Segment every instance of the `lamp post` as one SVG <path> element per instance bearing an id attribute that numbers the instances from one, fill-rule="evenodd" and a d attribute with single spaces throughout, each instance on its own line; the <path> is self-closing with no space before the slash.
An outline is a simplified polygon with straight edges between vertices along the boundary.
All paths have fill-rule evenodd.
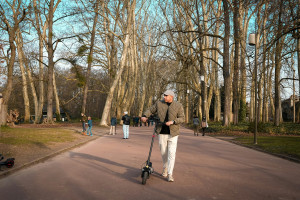
<path id="1" fill-rule="evenodd" d="M 257 59 L 256 42 L 256 34 L 253 34 L 253 33 L 249 35 L 249 45 L 254 46 L 255 50 L 255 64 L 254 68 L 255 74 L 255 104 L 254 102 L 255 110 L 255 123 L 254 140 L 254 144 L 257 144 L 257 129 L 258 121 L 257 102 Z"/>

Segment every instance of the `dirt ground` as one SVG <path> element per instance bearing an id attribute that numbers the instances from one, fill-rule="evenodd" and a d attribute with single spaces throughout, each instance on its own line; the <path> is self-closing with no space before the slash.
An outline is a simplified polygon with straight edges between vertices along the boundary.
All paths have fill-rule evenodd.
<path id="1" fill-rule="evenodd" d="M 13 168 L 7 168 L 4 166 L 1 167 L 0 176 L 5 175 L 22 168 L 27 167 L 35 163 L 40 162 L 66 150 L 79 146 L 95 139 L 109 133 L 109 128 L 96 126 L 93 126 L 92 133 L 93 131 L 93 136 L 85 136 L 81 134 L 82 127 L 80 123 L 76 124 L 58 124 L 52 125 L 40 124 L 34 125 L 36 124 L 28 124 L 18 125 L 18 127 L 31 128 L 55 128 L 62 127 L 68 129 L 74 130 L 76 134 L 74 134 L 75 140 L 69 142 L 53 143 L 45 145 L 36 145 L 28 147 L 24 146 L 20 147 L 21 146 L 14 146 L 5 144 L 1 144 L 0 149 L 0 153 L 2 153 L 4 157 L 3 161 L 9 157 L 6 157 L 7 154 L 12 155 L 15 159 L 15 164 Z"/>

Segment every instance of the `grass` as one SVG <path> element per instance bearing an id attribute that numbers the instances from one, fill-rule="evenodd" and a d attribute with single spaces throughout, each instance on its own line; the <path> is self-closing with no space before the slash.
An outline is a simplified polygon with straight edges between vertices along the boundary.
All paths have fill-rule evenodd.
<path id="1" fill-rule="evenodd" d="M 11 145 L 45 145 L 53 143 L 56 143 L 67 142 L 75 140 L 74 133 L 74 131 L 60 128 L 19 128 L 1 127 L 0 131 L 0 143 Z"/>
<path id="2" fill-rule="evenodd" d="M 207 130 L 208 135 L 215 137 L 233 136 L 234 140 L 232 137 L 228 137 L 228 139 L 236 143 L 246 146 L 254 147 L 269 153 L 289 157 L 299 161 L 300 163 L 300 124 L 290 123 L 292 122 L 286 122 L 281 124 L 277 127 L 272 123 L 258 123 L 258 129 L 257 138 L 258 144 L 254 144 L 253 134 L 254 130 L 254 123 L 248 123 L 246 122 L 235 125 L 231 124 L 231 125 L 227 127 L 223 127 L 221 122 L 209 122 L 209 126 Z M 188 125 L 190 127 L 192 126 Z"/>
<path id="3" fill-rule="evenodd" d="M 273 154 L 281 155 L 286 156 L 300 160 L 300 136 L 262 136 L 257 138 L 257 144 L 254 144 L 253 139 L 254 141 L 253 137 L 239 137 L 233 140 L 239 142 L 240 144 L 257 148 Z"/>
<path id="4" fill-rule="evenodd" d="M 282 155 L 294 158 L 300 161 L 300 124 L 286 123 L 282 123 L 279 127 L 275 127 L 272 123 L 259 124 L 258 135 L 258 144 L 253 144 L 253 132 L 250 131 L 253 124 L 249 123 L 241 123 L 238 125 L 231 125 L 228 127 L 223 127 L 221 122 L 210 122 L 209 127 L 207 131 L 209 136 L 235 136 L 233 141 L 237 142 L 242 145 L 255 147 L 269 153 Z M 74 131 L 62 128 L 19 128 L 1 127 L 0 132 L 0 143 L 18 147 L 21 146 L 29 146 L 33 145 L 44 146 L 54 143 L 70 142 L 75 140 Z M 186 124 L 187 127 L 192 125 Z"/>
<path id="5" fill-rule="evenodd" d="M 300 124 L 298 123 L 297 123 L 286 122 L 281 124 L 277 127 L 276 125 L 275 127 L 273 123 L 259 123 L 258 126 L 258 133 L 270 135 L 299 135 L 300 137 Z M 254 123 L 244 122 L 240 123 L 236 125 L 231 124 L 231 125 L 227 127 L 223 127 L 221 122 L 210 122 L 208 131 L 213 133 L 215 132 L 219 133 L 221 132 L 225 134 L 232 134 L 232 132 L 239 132 L 250 133 L 250 134 L 254 132 Z"/>

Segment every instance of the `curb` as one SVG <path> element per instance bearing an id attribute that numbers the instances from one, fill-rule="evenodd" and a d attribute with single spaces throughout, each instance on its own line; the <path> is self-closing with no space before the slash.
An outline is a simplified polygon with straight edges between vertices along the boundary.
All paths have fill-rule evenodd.
<path id="1" fill-rule="evenodd" d="M 49 154 L 41 158 L 39 158 L 30 162 L 26 163 L 21 166 L 17 167 L 14 167 L 8 170 L 6 170 L 2 172 L 0 170 L 0 179 L 5 177 L 18 171 L 22 169 L 24 169 L 33 165 L 43 162 L 60 154 L 70 150 L 81 146 L 97 139 L 103 136 L 104 135 L 96 135 L 92 137 L 92 138 L 82 142 L 77 143 L 72 146 L 68 147 L 65 148 Z"/>

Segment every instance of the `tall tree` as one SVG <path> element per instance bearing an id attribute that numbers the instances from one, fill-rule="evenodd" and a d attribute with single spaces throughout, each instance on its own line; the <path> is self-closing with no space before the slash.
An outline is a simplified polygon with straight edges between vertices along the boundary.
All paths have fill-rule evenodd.
<path id="1" fill-rule="evenodd" d="M 23 49 L 23 39 L 20 28 L 18 28 L 17 31 L 16 39 L 17 49 L 18 54 L 20 71 L 21 71 L 23 91 L 23 95 L 25 111 L 24 120 L 25 122 L 29 122 L 30 116 L 30 105 L 28 93 L 28 83 L 26 74 L 25 65 L 27 64 L 25 55 Z"/>
<path id="2" fill-rule="evenodd" d="M 233 122 L 235 125 L 238 124 L 239 118 L 238 120 L 239 112 L 239 102 L 240 104 L 239 95 L 239 74 L 240 68 L 239 70 L 240 62 L 240 58 L 239 60 L 240 54 L 240 44 L 241 40 L 240 33 L 240 1 L 238 0 L 234 0 L 233 3 L 233 12 L 234 16 L 233 20 L 234 28 L 234 70 L 233 75 L 234 73 L 233 84 L 233 88 L 232 86 L 233 92 Z"/>
<path id="3" fill-rule="evenodd" d="M 230 53 L 229 51 L 230 47 L 229 43 L 230 31 L 230 12 L 227 0 L 223 0 L 224 18 L 225 27 L 224 44 L 223 68 L 224 88 L 225 97 L 224 104 L 223 125 L 225 126 L 229 126 L 230 120 L 230 96 L 231 92 L 230 69 Z"/>
<path id="4" fill-rule="evenodd" d="M 6 4 L 5 5 L 9 8 L 7 9 L 3 8 L 4 4 L 0 4 L 0 18 L 1 22 L 5 24 L 5 30 L 7 31 L 9 39 L 9 44 L 10 56 L 8 61 L 7 70 L 7 81 L 6 86 L 2 95 L 3 95 L 2 105 L 0 107 L 1 108 L 0 113 L 0 125 L 4 125 L 6 124 L 7 116 L 8 102 L 9 103 L 11 93 L 13 89 L 13 73 L 15 61 L 16 53 L 16 49 L 15 40 L 17 31 L 19 27 L 19 24 L 24 20 L 26 15 L 26 10 L 24 6 L 23 8 L 22 1 L 20 0 L 14 0 L 11 4 L 9 1 L 5 0 Z"/>
<path id="5" fill-rule="evenodd" d="M 126 58 L 128 53 L 128 48 L 130 40 L 130 32 L 132 24 L 132 18 L 135 17 L 134 13 L 136 4 L 135 0 L 131 2 L 127 2 L 127 4 L 126 8 L 128 11 L 127 21 L 125 30 L 124 31 L 125 37 L 122 41 L 123 44 L 122 55 L 120 59 L 119 68 L 117 73 L 115 77 L 115 79 L 110 87 L 108 95 L 106 101 L 102 116 L 100 123 L 100 125 L 107 126 L 107 119 L 108 119 L 112 103 L 114 93 L 118 83 L 124 70 L 126 62 Z"/>
<path id="6" fill-rule="evenodd" d="M 98 21 L 99 9 L 100 0 L 96 0 L 96 1 L 94 4 L 94 16 L 92 30 L 90 34 L 91 34 L 90 44 L 89 49 L 89 53 L 87 59 L 88 66 L 87 69 L 85 81 L 83 94 L 82 107 L 81 111 L 82 113 L 86 113 L 86 105 L 87 101 L 90 76 L 93 62 L 94 47 L 95 43 L 96 29 Z"/>
<path id="7" fill-rule="evenodd" d="M 274 124 L 278 127 L 280 123 L 282 118 L 281 105 L 280 83 L 281 59 L 281 54 L 283 46 L 283 40 L 281 37 L 283 26 L 282 22 L 283 8 L 283 0 L 279 0 L 279 3 L 278 24 L 277 28 L 276 33 L 277 38 L 281 38 L 276 41 L 275 52 L 275 81 L 274 85 L 275 89 L 275 119 Z"/>

